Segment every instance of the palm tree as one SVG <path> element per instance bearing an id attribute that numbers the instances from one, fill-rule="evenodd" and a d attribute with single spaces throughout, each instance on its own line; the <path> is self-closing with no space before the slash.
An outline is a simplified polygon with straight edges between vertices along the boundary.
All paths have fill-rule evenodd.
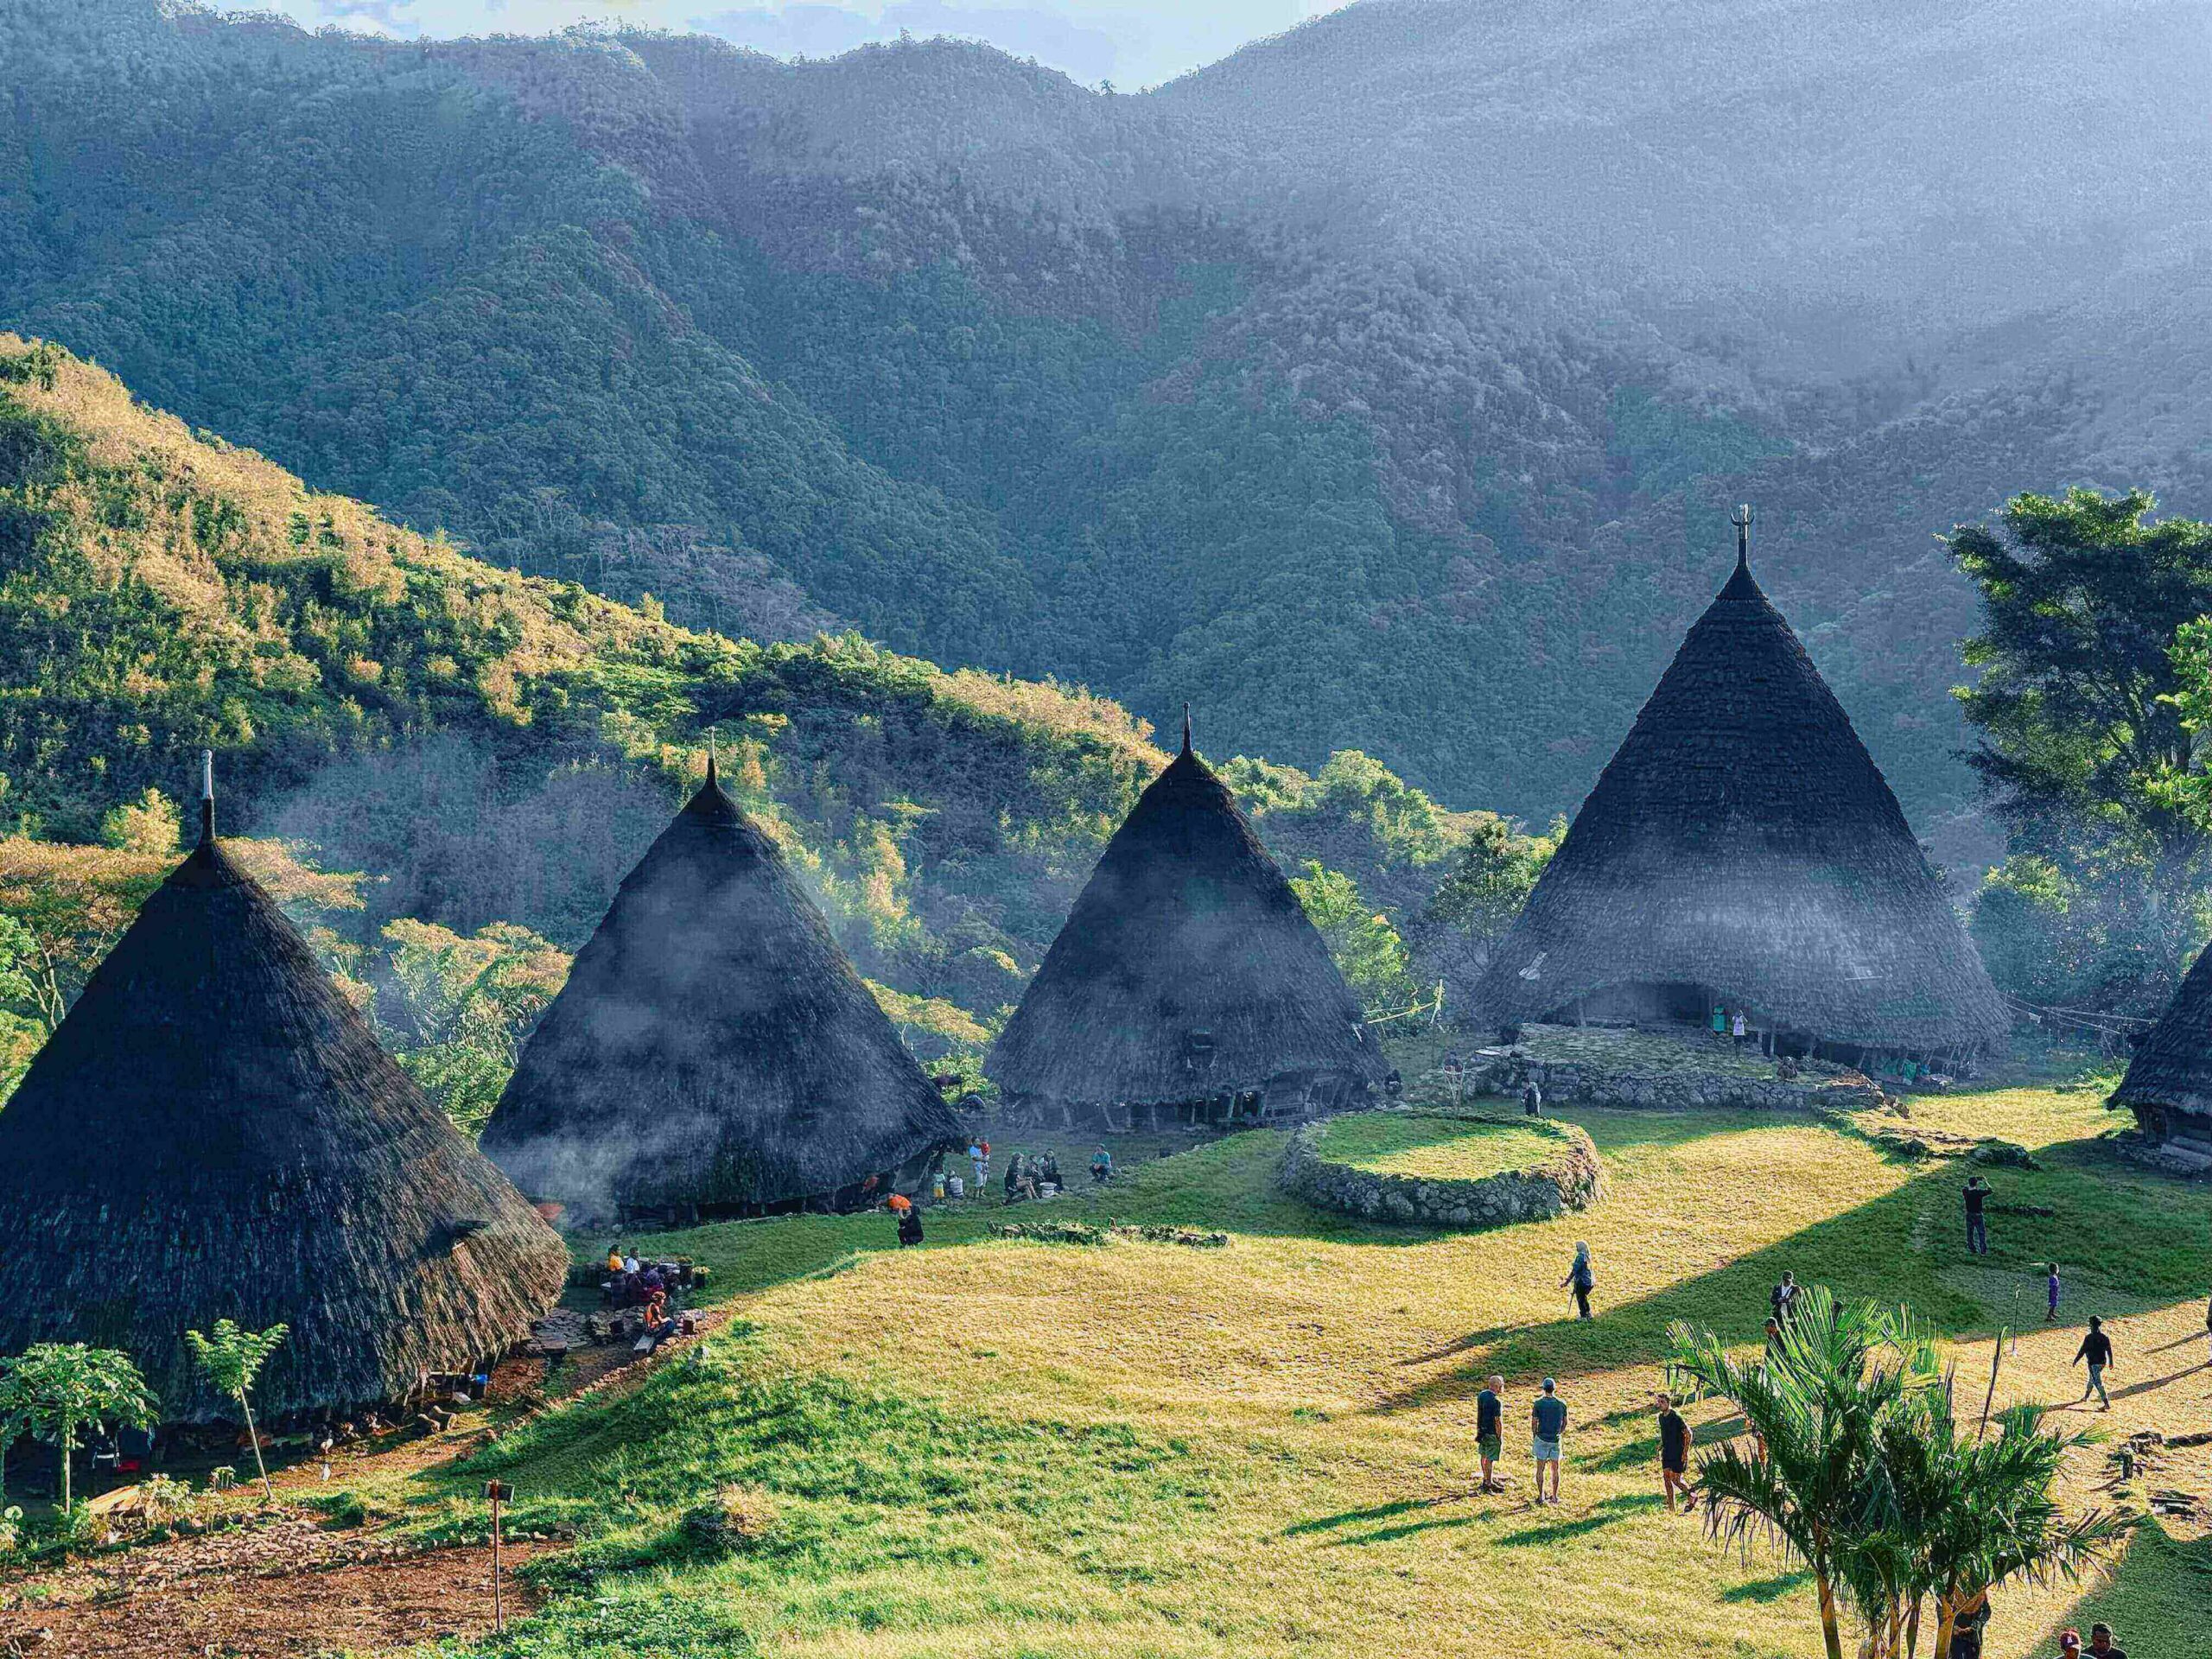
<path id="1" fill-rule="evenodd" d="M 1669 1329 L 1674 1378 L 1734 1403 L 1762 1449 L 1747 1452 L 1732 1442 L 1700 1459 L 1696 1486 L 1712 1536 L 1746 1550 L 1760 1535 L 1774 1537 L 1804 1560 L 1815 1577 L 1827 1659 L 1842 1659 L 1841 1607 L 1864 1567 L 1858 1553 L 1866 1533 L 1868 1478 L 1884 1416 L 1928 1379 L 1911 1370 L 1919 1344 L 1898 1342 L 1906 1317 L 1867 1303 L 1840 1306 L 1824 1287 L 1802 1291 L 1777 1340 L 1758 1359 L 1740 1362 L 1715 1335 L 1678 1322 Z"/>

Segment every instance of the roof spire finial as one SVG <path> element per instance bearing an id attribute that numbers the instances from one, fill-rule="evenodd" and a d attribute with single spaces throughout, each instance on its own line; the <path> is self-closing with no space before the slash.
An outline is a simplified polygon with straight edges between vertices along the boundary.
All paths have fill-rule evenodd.
<path id="1" fill-rule="evenodd" d="M 1181 753 L 1186 756 L 1192 754 L 1192 726 L 1190 703 L 1186 701 L 1184 705 L 1184 715 Z"/>
<path id="2" fill-rule="evenodd" d="M 717 786 L 718 779 L 717 747 L 718 728 L 710 727 L 708 734 L 709 742 L 709 753 L 706 773 L 706 785 L 710 789 Z"/>
<path id="3" fill-rule="evenodd" d="M 1748 574 L 1749 556 L 1749 534 L 1753 518 L 1752 508 L 1747 502 L 1737 505 L 1731 512 L 1730 522 L 1736 528 L 1738 545 L 1738 570 Z"/>
<path id="4" fill-rule="evenodd" d="M 202 749 L 203 771 L 200 815 L 200 845 L 212 845 L 214 841 L 214 790 L 212 749 Z"/>

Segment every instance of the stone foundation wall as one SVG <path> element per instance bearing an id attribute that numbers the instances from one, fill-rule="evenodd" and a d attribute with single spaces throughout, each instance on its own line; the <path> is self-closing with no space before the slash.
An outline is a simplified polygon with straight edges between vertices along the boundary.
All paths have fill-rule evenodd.
<path id="1" fill-rule="evenodd" d="M 1316 1150 L 1324 1123 L 1300 1128 L 1291 1138 L 1277 1179 L 1282 1190 L 1314 1205 L 1364 1218 L 1458 1228 L 1481 1228 L 1554 1217 L 1567 1211 L 1586 1209 L 1602 1194 L 1602 1164 L 1587 1133 L 1572 1125 L 1548 1123 L 1544 1128 L 1558 1134 L 1559 1148 L 1540 1169 L 1502 1173 L 1472 1181 L 1392 1175 L 1326 1160 Z M 1521 1125 L 1521 1119 L 1456 1113 L 1414 1113 L 1464 1122 Z"/>
<path id="2" fill-rule="evenodd" d="M 1694 1042 L 1666 1040 L 1624 1049 L 1618 1063 L 1586 1055 L 1587 1041 L 1577 1042 L 1574 1034 L 1535 1026 L 1520 1045 L 1478 1061 L 1465 1074 L 1465 1090 L 1517 1096 L 1535 1071 L 1547 1103 L 1658 1109 L 1743 1109 L 1847 1112 L 1883 1109 L 1885 1093 L 1864 1075 L 1818 1063 L 1808 1064 L 1795 1079 L 1783 1081 L 1770 1065 L 1711 1064 Z"/>

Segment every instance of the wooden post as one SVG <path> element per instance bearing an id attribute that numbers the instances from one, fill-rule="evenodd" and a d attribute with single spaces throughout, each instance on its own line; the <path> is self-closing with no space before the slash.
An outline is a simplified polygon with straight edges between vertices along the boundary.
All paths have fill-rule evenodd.
<path id="1" fill-rule="evenodd" d="M 500 1507 L 503 1501 L 512 1498 L 512 1488 L 497 1480 L 486 1483 L 485 1492 L 490 1504 L 490 1543 L 492 1567 L 492 1581 L 495 1634 L 504 1634 L 504 1614 L 500 1567 Z"/>
<path id="2" fill-rule="evenodd" d="M 2001 1326 L 1998 1340 L 1993 1350 L 1990 1378 L 1977 1439 L 1984 1438 L 1993 1403 L 1993 1397 L 2008 1328 Z"/>

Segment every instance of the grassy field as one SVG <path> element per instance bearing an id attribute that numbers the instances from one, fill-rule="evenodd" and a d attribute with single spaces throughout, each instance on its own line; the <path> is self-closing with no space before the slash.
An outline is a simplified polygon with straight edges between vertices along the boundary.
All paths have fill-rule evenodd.
<path id="1" fill-rule="evenodd" d="M 1992 1255 L 1964 1254 L 1956 1165 L 1895 1162 L 1847 1126 L 1740 1116 L 1574 1112 L 1607 1160 L 1608 1196 L 1586 1214 L 1470 1236 L 1367 1225 L 1283 1198 L 1271 1182 L 1282 1138 L 1252 1132 L 1131 1165 L 1125 1182 L 1014 1214 L 1228 1229 L 1226 1249 L 1119 1241 L 1095 1249 L 990 1238 L 996 1202 L 931 1211 L 926 1244 L 899 1251 L 885 1217 L 807 1217 L 707 1227 L 665 1241 L 711 1262 L 738 1322 L 621 1400 L 577 1402 L 521 1429 L 466 1467 L 413 1476 L 366 1497 L 419 1506 L 425 1527 L 470 1525 L 481 1479 L 495 1472 L 520 1489 L 519 1523 L 572 1522 L 585 1541 L 548 1579 L 557 1599 L 497 1653 L 551 1656 L 775 1655 L 1217 1659 L 1320 1655 L 1813 1656 L 1820 1643 L 1802 1576 L 1778 1554 L 1728 1554 L 1658 1509 L 1649 1402 L 1667 1321 L 1682 1316 L 1753 1339 L 1780 1270 L 1854 1294 L 1908 1299 L 1955 1337 L 1962 1376 L 1985 1379 L 1999 1325 L 2024 1327 L 2005 1351 L 1998 1397 L 2073 1401 L 2082 1374 L 2069 1365 L 2088 1313 L 2117 1319 L 2114 1429 L 2212 1427 L 2212 1371 L 2202 1368 L 2209 1190 L 2136 1170 L 2100 1144 L 2111 1122 L 2093 1095 L 2023 1090 L 1950 1097 L 1916 1107 L 1932 1127 L 2002 1135 L 2032 1147 L 2043 1168 L 1996 1171 Z M 1990 1633 L 1993 1659 L 2052 1653 L 2058 1624 L 2106 1617 L 2135 1659 L 2201 1659 L 2212 1619 L 2212 1545 L 2202 1531 L 2157 1527 L 2099 1582 L 2009 1592 Z M 1509 1434 L 1506 1497 L 1476 1496 L 1472 1396 L 1490 1371 L 1506 1376 L 1510 1425 L 1520 1426 L 1539 1376 L 1555 1373 L 1572 1409 L 1562 1509 L 1528 1508 L 1523 1440 Z M 1577 1237 L 1592 1245 L 1599 1317 L 1578 1325 L 1559 1286 Z M 2152 1483 L 2212 1491 L 2212 1465 L 2202 1451 L 2175 1454 Z M 708 1543 L 684 1517 L 719 1489 L 741 1524 Z M 2056 1255 L 2067 1272 L 2063 1325 L 2043 1327 L 2039 1263 Z M 2075 1494 L 2101 1497 L 2102 1447 L 2081 1454 Z M 1701 1441 L 1729 1432 L 1709 1406 L 1692 1414 Z M 1034 1149 L 1007 1132 L 996 1153 Z"/>
<path id="2" fill-rule="evenodd" d="M 1452 1121 L 1448 1118 L 1380 1111 L 1350 1114 L 1328 1122 L 1317 1139 L 1316 1151 L 1322 1159 L 1379 1173 L 1432 1179 L 1477 1180 L 1502 1173 L 1536 1169 L 1560 1156 L 1565 1147 L 1559 1133 L 1522 1124 Z"/>

